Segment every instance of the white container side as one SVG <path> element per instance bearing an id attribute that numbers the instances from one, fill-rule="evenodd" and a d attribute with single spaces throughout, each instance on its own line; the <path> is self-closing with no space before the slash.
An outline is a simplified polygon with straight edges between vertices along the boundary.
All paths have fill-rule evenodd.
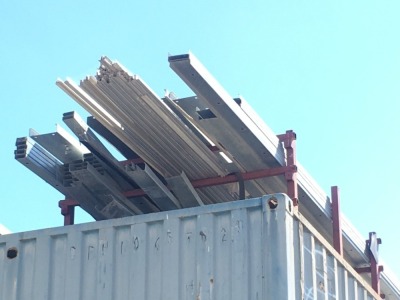
<path id="1" fill-rule="evenodd" d="M 96 222 L 0 236 L 0 299 L 14 300 L 71 299 L 93 300 L 160 299 L 167 300 L 233 299 L 374 299 L 379 298 L 362 278 L 327 245 L 309 224 L 292 211 L 291 201 L 285 194 L 276 194 L 254 199 Z"/>

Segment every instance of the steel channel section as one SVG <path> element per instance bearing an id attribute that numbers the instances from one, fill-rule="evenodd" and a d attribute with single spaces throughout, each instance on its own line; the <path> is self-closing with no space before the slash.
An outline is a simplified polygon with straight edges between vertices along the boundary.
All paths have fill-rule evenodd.
<path id="1" fill-rule="evenodd" d="M 99 170 L 103 169 L 105 173 L 111 177 L 116 189 L 115 193 L 118 193 L 118 199 L 122 199 L 123 202 L 126 202 L 125 198 L 130 196 L 125 195 L 125 191 L 131 190 L 134 188 L 138 188 L 139 186 L 112 155 L 108 152 L 102 151 L 98 144 L 93 145 L 90 143 L 81 141 L 93 152 L 84 156 L 84 161 L 91 164 Z M 148 198 L 144 192 L 140 197 L 129 199 L 128 204 L 135 207 L 135 213 L 147 213 L 160 211 Z M 98 149 L 100 149 L 100 153 Z"/>
<path id="2" fill-rule="evenodd" d="M 73 133 L 77 136 L 79 140 L 82 140 L 94 145 L 103 153 L 108 154 L 108 156 L 113 156 L 109 151 L 89 127 L 77 113 L 73 111 L 74 112 L 68 112 L 63 114 L 63 121 Z"/>
<path id="3" fill-rule="evenodd" d="M 115 214 L 111 215 L 108 213 L 109 209 L 104 209 L 108 204 L 102 205 L 101 203 L 94 195 L 92 191 L 91 191 L 80 181 L 75 181 L 71 186 L 65 187 L 67 191 L 66 195 L 72 199 L 78 199 L 79 205 L 83 209 L 96 220 L 104 220 L 109 218 L 116 215 Z M 123 214 L 120 216 L 124 216 Z"/>
<path id="4" fill-rule="evenodd" d="M 131 189 L 138 186 L 134 182 L 128 183 L 124 178 L 124 170 L 120 167 L 118 162 L 103 144 L 91 130 L 88 126 L 76 112 L 70 112 L 63 115 L 63 120 L 71 130 L 79 139 L 90 147 L 95 153 L 99 153 L 104 160 L 106 161 L 102 161 L 98 156 L 95 160 L 100 160 L 98 164 L 102 165 L 117 183 L 120 189 L 124 190 Z M 141 199 L 136 199 L 135 203 L 136 202 L 140 202 L 149 207 L 144 207 L 144 211 L 149 212 L 159 211 L 155 208 L 151 208 L 151 205 L 147 205 L 147 200 L 143 198 Z M 140 208 L 135 207 L 136 213 L 140 213 L 141 212 Z M 86 155 L 85 160 L 92 164 L 94 164 L 93 160 L 89 161 Z M 118 198 L 122 199 L 126 201 L 124 196 L 120 195 Z"/>
<path id="5" fill-rule="evenodd" d="M 111 212 L 110 208 L 118 205 L 116 200 L 108 189 L 100 182 L 84 167 L 79 168 L 73 167 L 73 169 L 69 171 L 74 178 L 74 182 L 70 184 L 71 193 L 78 202 L 82 205 L 82 203 L 87 203 L 87 212 L 92 215 L 96 213 L 101 216 L 100 219 L 106 219 L 121 216 L 127 216 L 132 214 L 125 208 L 122 210 L 124 214 L 117 214 L 115 211 Z M 121 209 L 117 211 L 120 213 Z"/>
<path id="6" fill-rule="evenodd" d="M 206 119 L 199 119 L 197 112 L 197 108 L 206 109 L 208 106 L 197 97 L 190 97 L 192 98 L 178 99 L 174 101 L 185 113 L 191 117 L 191 121 L 207 135 L 234 163 L 232 164 L 241 172 L 255 170 L 264 167 L 268 167 L 281 166 L 278 164 L 273 165 L 265 163 L 255 151 L 255 147 L 248 147 L 249 144 L 256 145 L 253 141 L 246 141 L 242 138 L 247 138 L 250 134 L 246 131 L 242 136 L 238 135 L 236 130 L 222 117 L 217 116 L 216 118 Z M 278 190 L 282 191 L 287 187 L 283 182 L 274 178 L 267 178 L 250 183 L 247 183 L 246 188 L 253 196 L 259 196 L 266 193 Z M 246 160 L 246 164 L 244 164 L 243 158 Z"/>
<path id="7" fill-rule="evenodd" d="M 58 124 L 56 127 L 56 132 L 46 134 L 32 135 L 29 136 L 38 143 L 50 153 L 58 159 L 64 163 L 69 162 L 75 160 L 82 159 L 83 154 L 90 152 L 84 146 L 79 144 L 76 140 L 61 127 Z"/>
<path id="8" fill-rule="evenodd" d="M 162 98 L 163 101 L 174 114 L 192 131 L 200 140 L 203 143 L 208 146 L 211 146 L 212 144 L 208 138 L 191 122 L 186 118 L 182 111 L 183 110 L 178 109 L 174 102 L 177 99 L 172 99 L 166 96 L 166 97 Z"/>
<path id="9" fill-rule="evenodd" d="M 380 299 L 372 289 L 317 232 L 307 221 L 303 221 L 293 209 L 291 199 L 281 193 L 260 198 L 129 217 L 0 236 L 0 298 L 9 300 L 70 299 L 100 300 L 105 299 L 238 299 Z M 398 299 L 388 294 L 387 299 Z"/>
<path id="10" fill-rule="evenodd" d="M 99 151 L 89 143 L 84 142 L 87 147 L 93 152 L 84 156 L 84 161 L 85 161 L 91 164 L 99 170 L 99 172 L 108 173 L 118 185 L 122 192 L 134 188 L 139 188 L 135 181 L 132 180 L 126 173 L 122 165 L 112 156 L 105 155 Z"/>
<path id="11" fill-rule="evenodd" d="M 100 122 L 95 118 L 91 116 L 87 118 L 87 124 L 95 131 L 117 149 L 125 158 L 130 159 L 135 159 L 140 157 L 133 151 L 124 143 L 109 130 Z"/>
<path id="12" fill-rule="evenodd" d="M 276 151 L 279 145 L 279 139 L 275 136 L 271 137 L 267 137 L 241 109 L 238 105 L 194 56 L 190 54 L 184 58 L 174 57 L 169 57 L 170 66 L 195 93 L 199 98 L 200 102 L 207 105 L 205 108 L 209 108 L 216 115 L 216 119 L 220 119 L 229 124 L 231 133 L 238 136 L 237 132 L 249 133 L 249 135 L 243 134 L 239 137 L 244 140 L 246 144 L 242 144 L 242 148 L 249 151 L 246 146 L 254 142 L 254 147 L 252 151 L 261 152 L 259 156 L 263 158 L 264 163 L 270 163 L 272 166 L 277 165 L 277 161 L 282 165 L 286 162 L 283 153 L 276 153 L 276 158 L 269 153 L 265 153 L 264 148 L 270 149 L 272 148 Z M 259 148 L 260 140 L 262 144 Z"/>
<path id="13" fill-rule="evenodd" d="M 168 98 L 163 98 L 164 101 L 179 118 L 190 128 L 195 131 L 196 136 L 199 136 L 207 145 L 211 145 L 209 139 L 210 138 L 206 138 L 206 129 L 202 128 L 203 132 L 199 130 L 199 116 L 195 113 L 189 116 L 188 114 L 195 112 L 198 107 L 199 103 L 197 100 L 197 97 L 188 97 L 190 98 L 171 100 Z M 228 163 L 221 156 L 220 162 L 229 173 L 246 172 L 245 168 L 240 165 L 241 164 L 234 163 L 235 159 L 232 155 L 219 145 L 220 148 L 219 151 L 224 153 L 232 162 Z M 245 183 L 245 189 L 249 195 L 248 197 L 257 196 L 265 194 L 265 191 L 258 185 L 256 181 L 249 181 Z M 187 105 L 188 106 L 192 109 L 188 109 Z M 215 145 L 210 147 L 216 147 Z"/>
<path id="14" fill-rule="evenodd" d="M 103 198 L 105 202 L 104 204 L 107 204 L 107 199 L 111 199 L 116 201 L 116 205 L 121 207 L 119 210 L 125 211 L 125 216 L 129 215 L 129 213 L 134 214 L 139 214 L 143 212 L 140 210 L 123 195 L 118 188 L 115 182 L 111 177 L 106 174 L 101 174 L 91 165 L 85 162 L 81 162 L 83 163 L 73 164 L 70 165 L 70 172 L 88 187 L 88 188 L 98 199 Z"/>
<path id="15" fill-rule="evenodd" d="M 32 139 L 28 137 L 23 138 L 18 138 L 16 142 L 17 149 L 15 151 L 15 159 L 33 172 L 61 193 L 66 194 L 68 193 L 64 187 L 61 180 L 62 175 L 60 169 L 62 167 L 62 163 L 48 152 L 41 146 Z"/>
<path id="16" fill-rule="evenodd" d="M 195 207 L 195 206 L 204 205 L 204 204 L 200 197 L 192 185 L 184 172 L 182 172 L 181 175 L 168 178 L 166 180 L 168 184 L 168 188 L 172 191 L 179 201 L 182 208 Z"/>
<path id="17" fill-rule="evenodd" d="M 179 202 L 176 198 L 167 188 L 160 180 L 157 176 L 151 169 L 148 165 L 144 164 L 138 165 L 133 165 L 131 164 L 124 167 L 127 173 L 142 189 L 154 202 L 161 210 L 170 210 L 178 208 L 182 208 Z"/>
<path id="18" fill-rule="evenodd" d="M 248 115 L 240 107 L 208 72 L 192 54 L 169 57 L 170 66 L 195 93 L 198 98 L 195 98 L 201 109 L 210 108 L 217 118 L 198 120 L 196 124 L 206 132 L 219 137 L 212 141 L 218 145 L 219 138 L 225 142 L 224 146 L 236 159 L 241 161 L 242 165 L 251 167 L 251 163 L 262 159 L 265 165 L 272 167 L 279 165 L 284 165 L 284 153 L 275 135 L 271 136 L 266 132 L 260 131 L 260 125 L 256 125 Z M 331 215 L 329 199 L 317 184 L 299 163 L 298 168 L 298 175 L 300 211 L 310 219 L 324 233 L 325 237 L 331 239 Z M 365 245 L 356 242 L 359 234 L 348 222 L 343 222 L 344 240 L 344 249 L 349 250 L 345 256 L 358 263 L 365 263 L 368 259 L 364 252 Z M 193 117 L 197 112 L 186 110 L 184 111 Z M 275 187 L 279 190 L 285 190 L 279 182 Z M 174 102 L 179 103 L 179 99 Z"/>

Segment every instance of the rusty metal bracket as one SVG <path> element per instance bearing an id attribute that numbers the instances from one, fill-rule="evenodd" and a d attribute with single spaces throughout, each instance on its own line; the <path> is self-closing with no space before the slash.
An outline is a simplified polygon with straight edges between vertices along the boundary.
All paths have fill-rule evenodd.
<path id="1" fill-rule="evenodd" d="M 370 266 L 368 267 L 354 268 L 358 273 L 362 273 L 371 272 L 371 285 L 374 290 L 380 295 L 380 273 L 384 270 L 383 266 L 379 265 L 379 261 L 378 252 L 379 244 L 382 244 L 382 240 L 379 238 L 377 238 L 377 234 L 374 232 L 369 232 L 369 238 L 366 242 L 366 250 L 367 250 L 370 262 Z M 384 296 L 382 293 L 381 297 L 384 298 Z"/>
<path id="2" fill-rule="evenodd" d="M 242 174 L 243 173 L 238 172 L 234 174 L 238 177 L 237 178 L 239 191 L 239 199 L 245 199 L 245 187 L 244 180 Z"/>
<path id="3" fill-rule="evenodd" d="M 285 178 L 287 182 L 287 192 L 288 196 L 292 199 L 294 207 L 298 205 L 298 190 L 297 177 L 297 173 L 296 142 L 296 134 L 291 130 L 287 130 L 285 134 L 282 134 L 277 136 L 282 143 L 283 141 L 283 145 L 286 150 L 286 163 L 287 167 L 292 166 L 295 167 L 285 173 Z"/>
<path id="4" fill-rule="evenodd" d="M 286 151 L 286 166 L 258 170 L 241 173 L 236 173 L 221 177 L 199 179 L 191 181 L 192 186 L 195 188 L 199 188 L 236 182 L 239 182 L 239 188 L 240 198 L 244 198 L 244 181 L 273 176 L 284 175 L 287 185 L 287 194 L 292 199 L 294 207 L 298 207 L 298 194 L 297 171 L 296 146 L 296 135 L 292 130 L 288 130 L 285 134 L 277 135 L 277 136 L 282 143 Z M 69 199 L 59 201 L 59 206 L 64 217 L 64 225 L 70 225 L 74 223 L 74 213 L 75 206 L 79 206 L 79 202 Z M 125 197 L 139 197 L 147 194 L 141 189 L 131 189 L 133 190 L 124 191 L 123 193 Z M 133 161 L 131 159 L 126 161 L 121 161 L 120 164 L 123 165 Z M 218 147 L 212 147 L 211 151 L 217 151 Z M 134 159 L 135 163 L 141 160 Z"/>
<path id="5" fill-rule="evenodd" d="M 333 245 L 336 251 L 341 255 L 343 255 L 342 231 L 341 227 L 340 206 L 340 202 L 339 189 L 337 186 L 332 186 L 331 189 L 331 202 L 332 200 L 331 207 L 332 213 L 333 241 Z"/>
<path id="6" fill-rule="evenodd" d="M 75 207 L 80 205 L 77 201 L 70 199 L 66 199 L 64 200 L 60 200 L 59 202 L 59 206 L 61 209 L 61 213 L 64 217 L 64 226 L 67 225 L 72 225 L 74 224 L 75 208 Z"/>

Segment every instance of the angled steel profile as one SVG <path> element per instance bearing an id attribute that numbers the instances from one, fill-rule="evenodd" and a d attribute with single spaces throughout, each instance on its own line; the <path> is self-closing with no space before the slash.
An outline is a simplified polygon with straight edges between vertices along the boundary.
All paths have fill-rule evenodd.
<path id="1" fill-rule="evenodd" d="M 69 165 L 69 170 L 74 177 L 78 178 L 80 182 L 86 186 L 91 192 L 95 198 L 99 201 L 99 206 L 102 202 L 103 207 L 106 207 L 109 202 L 113 202 L 115 200 L 116 205 L 118 205 L 122 209 L 130 213 L 125 213 L 124 216 L 135 214 L 141 214 L 142 212 L 121 193 L 116 184 L 114 180 L 106 173 L 102 174 L 91 165 L 84 161 L 77 161 Z M 110 219 L 116 216 L 109 216 Z"/>
<path id="2" fill-rule="evenodd" d="M 174 209 L 181 208 L 181 206 L 179 202 L 171 192 L 167 188 L 156 175 L 147 164 L 129 164 L 124 167 L 126 171 L 131 177 L 143 190 L 154 202 L 161 210 L 170 210 Z"/>
<path id="3" fill-rule="evenodd" d="M 97 149 L 108 156 L 112 156 L 112 155 L 90 128 L 76 112 L 72 111 L 73 112 L 68 112 L 63 114 L 63 121 L 69 128 L 78 138 L 81 141 L 85 141 L 93 145 L 96 145 Z"/>
<path id="4" fill-rule="evenodd" d="M 100 122 L 95 118 L 93 116 L 89 116 L 87 119 L 87 124 L 97 133 L 105 139 L 119 151 L 125 158 L 130 159 L 139 159 L 140 157 L 131 149 L 109 130 Z"/>
<path id="5" fill-rule="evenodd" d="M 59 160 L 65 163 L 75 160 L 82 159 L 83 155 L 84 154 L 89 152 L 87 148 L 80 144 L 70 134 L 57 124 L 55 132 L 44 134 L 39 134 L 34 130 L 31 129 L 30 133 L 30 137 L 38 143 L 50 153 Z"/>
<path id="6" fill-rule="evenodd" d="M 181 175 L 172 177 L 166 179 L 168 186 L 176 196 L 181 204 L 182 208 L 194 207 L 195 206 L 204 205 L 204 204 L 200 197 L 192 185 L 184 172 L 182 172 Z"/>
<path id="7" fill-rule="evenodd" d="M 61 180 L 61 173 L 60 169 L 63 164 L 55 157 L 44 148 L 29 137 L 22 138 L 17 138 L 16 142 L 15 159 L 33 172 L 60 192 L 64 194 L 66 191 L 63 187 Z"/>

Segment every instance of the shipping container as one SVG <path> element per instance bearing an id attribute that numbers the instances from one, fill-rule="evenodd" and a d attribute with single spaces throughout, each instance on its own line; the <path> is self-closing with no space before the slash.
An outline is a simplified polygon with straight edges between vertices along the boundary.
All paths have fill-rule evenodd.
<path id="1" fill-rule="evenodd" d="M 333 248 L 294 208 L 291 199 L 284 194 L 274 194 L 252 199 L 149 214 L 0 236 L 0 299 L 14 300 L 71 299 L 114 299 L 172 299 L 239 299 L 381 299 L 370 286 Z M 398 299 L 389 295 L 386 299 Z"/>

